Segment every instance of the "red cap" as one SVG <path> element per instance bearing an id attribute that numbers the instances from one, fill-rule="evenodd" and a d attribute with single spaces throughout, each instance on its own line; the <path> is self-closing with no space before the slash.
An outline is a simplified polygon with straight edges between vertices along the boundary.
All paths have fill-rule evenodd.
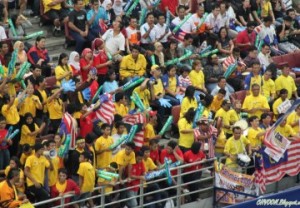
<path id="1" fill-rule="evenodd" d="M 156 116 L 157 115 L 157 111 L 149 111 L 149 114 L 152 118 L 152 116 Z"/>

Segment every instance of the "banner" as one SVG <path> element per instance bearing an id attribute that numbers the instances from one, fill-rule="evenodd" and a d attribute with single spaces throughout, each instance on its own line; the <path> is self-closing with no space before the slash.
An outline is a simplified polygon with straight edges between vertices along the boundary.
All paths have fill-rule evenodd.
<path id="1" fill-rule="evenodd" d="M 271 139 L 272 139 L 272 143 L 276 145 L 279 149 L 280 147 L 280 152 L 275 154 L 273 150 L 272 152 L 270 148 L 265 148 L 265 152 L 273 159 L 277 162 L 284 156 L 284 154 L 289 146 L 291 142 L 286 138 L 281 135 L 281 134 L 277 132 Z"/>
<path id="2" fill-rule="evenodd" d="M 257 195 L 258 191 L 258 190 L 254 182 L 254 176 L 234 172 L 226 167 L 226 166 L 217 162 L 215 162 L 215 186 L 221 188 L 232 191 L 234 192 L 227 192 L 220 190 L 216 189 L 216 201 L 218 201 L 218 203 L 233 204 L 243 202 L 249 200 L 254 198 L 252 197 L 245 197 L 245 194 L 253 195 Z M 242 194 L 236 193 L 232 193 L 235 192 L 239 192 Z M 217 165 L 221 165 L 220 169 Z"/>
<path id="3" fill-rule="evenodd" d="M 285 191 L 267 196 L 258 198 L 257 199 L 238 204 L 229 206 L 227 207 L 231 208 L 246 208 L 244 207 L 251 208 L 275 208 L 273 207 L 280 208 L 296 208 L 300 207 L 300 201 L 299 196 L 300 188 L 298 187 L 299 188 L 294 188 L 290 190 Z"/>

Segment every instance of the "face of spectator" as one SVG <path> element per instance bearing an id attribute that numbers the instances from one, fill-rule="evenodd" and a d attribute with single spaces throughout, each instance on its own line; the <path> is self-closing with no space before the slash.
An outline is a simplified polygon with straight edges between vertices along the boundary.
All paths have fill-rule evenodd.
<path id="1" fill-rule="evenodd" d="M 222 38 L 226 38 L 227 34 L 227 32 L 225 28 L 223 28 L 220 32 L 221 39 Z"/>
<path id="2" fill-rule="evenodd" d="M 161 75 L 161 70 L 154 70 L 153 75 L 155 78 L 159 78 Z"/>
<path id="3" fill-rule="evenodd" d="M 144 158 L 140 156 L 136 156 L 136 163 L 141 163 L 143 159 Z"/>
<path id="4" fill-rule="evenodd" d="M 270 125 L 271 121 L 271 116 L 267 116 L 266 118 L 262 120 L 264 124 L 269 125 Z"/>
<path id="5" fill-rule="evenodd" d="M 264 46 L 262 49 L 262 53 L 265 54 L 270 54 L 270 47 L 268 46 Z"/>
<path id="6" fill-rule="evenodd" d="M 125 148 L 125 153 L 126 155 L 130 155 L 133 150 L 131 147 L 127 146 Z"/>
<path id="7" fill-rule="evenodd" d="M 251 122 L 251 126 L 254 128 L 257 128 L 259 125 L 259 119 L 257 118 L 255 119 Z"/>
<path id="8" fill-rule="evenodd" d="M 46 149 L 44 147 L 40 149 L 36 152 L 37 154 L 38 155 L 43 155 L 44 150 Z"/>
<path id="9" fill-rule="evenodd" d="M 236 140 L 240 139 L 242 131 L 240 130 L 242 129 L 235 129 L 233 133 L 233 136 L 235 140 Z"/>
<path id="10" fill-rule="evenodd" d="M 230 105 L 230 103 L 226 103 L 228 104 L 223 105 L 223 109 L 226 111 L 230 110 L 231 103 Z"/>
<path id="11" fill-rule="evenodd" d="M 202 68 L 201 62 L 199 60 L 195 66 L 195 71 L 200 71 Z"/>
<path id="12" fill-rule="evenodd" d="M 291 26 L 291 22 L 289 21 L 284 21 L 284 23 L 286 27 L 286 29 L 289 29 Z"/>
<path id="13" fill-rule="evenodd" d="M 282 69 L 282 73 L 284 76 L 288 76 L 290 72 L 290 71 L 289 67 L 285 67 Z"/>
<path id="14" fill-rule="evenodd" d="M 80 0 L 74 5 L 76 10 L 81 10 L 84 6 L 83 1 Z"/>
<path id="15" fill-rule="evenodd" d="M 250 1 L 248 0 L 244 0 L 243 5 L 244 8 L 249 8 L 250 5 Z"/>
<path id="16" fill-rule="evenodd" d="M 170 45 L 170 49 L 173 50 L 175 50 L 177 48 L 177 44 L 175 43 L 171 43 Z"/>
<path id="17" fill-rule="evenodd" d="M 191 38 L 189 39 L 183 41 L 185 41 L 185 45 L 188 46 L 192 44 L 193 43 L 193 39 Z"/>
<path id="18" fill-rule="evenodd" d="M 213 57 L 212 55 L 212 63 L 214 64 L 218 64 L 218 58 L 215 54 Z"/>
<path id="19" fill-rule="evenodd" d="M 158 146 L 159 145 L 155 143 L 151 145 L 150 144 L 150 149 L 154 151 L 155 150 L 157 150 Z"/>
<path id="20" fill-rule="evenodd" d="M 105 136 L 109 136 L 111 132 L 111 131 L 110 127 L 106 127 L 103 132 L 103 133 Z"/>
<path id="21" fill-rule="evenodd" d="M 214 16 L 218 16 L 220 12 L 220 8 L 216 7 L 218 8 L 216 8 L 213 10 L 213 14 Z"/>
<path id="22" fill-rule="evenodd" d="M 162 52 L 163 51 L 163 47 L 162 44 L 158 43 L 160 44 L 157 44 L 156 49 L 157 52 Z"/>
<path id="23" fill-rule="evenodd" d="M 121 30 L 120 29 L 120 22 L 118 21 L 114 21 L 113 24 L 113 29 L 117 31 Z"/>
<path id="24" fill-rule="evenodd" d="M 68 176 L 64 173 L 60 172 L 58 176 L 59 181 L 60 183 L 64 183 L 66 181 L 67 177 Z"/>
<path id="25" fill-rule="evenodd" d="M 93 9 L 96 11 L 98 11 L 99 7 L 99 5 L 98 1 L 95 1 L 93 4 Z"/>
<path id="26" fill-rule="evenodd" d="M 7 44 L 6 43 L 2 45 L 1 51 L 3 54 L 7 54 L 9 52 L 9 48 Z"/>
<path id="27" fill-rule="evenodd" d="M 151 157 L 150 156 L 150 150 L 146 150 L 144 153 L 144 157 L 147 158 Z"/>
<path id="28" fill-rule="evenodd" d="M 54 140 L 56 144 L 60 144 L 61 138 L 59 135 L 55 135 Z"/>
<path id="29" fill-rule="evenodd" d="M 33 120 L 34 119 L 30 116 L 26 118 L 26 123 L 28 124 L 32 124 Z"/>
<path id="30" fill-rule="evenodd" d="M 133 18 L 130 20 L 130 25 L 132 28 L 136 28 L 137 26 L 137 19 Z"/>
<path id="31" fill-rule="evenodd" d="M 163 25 L 165 22 L 165 18 L 162 14 L 160 17 L 159 15 L 158 22 L 159 24 Z"/>
<path id="32" fill-rule="evenodd" d="M 266 21 L 268 22 L 264 22 L 264 24 L 266 27 L 270 27 L 272 23 L 271 21 Z"/>
<path id="33" fill-rule="evenodd" d="M 5 129 L 6 125 L 6 121 L 5 120 L 1 120 L 3 121 L 0 121 L 0 128 L 1 130 Z"/>
<path id="34" fill-rule="evenodd" d="M 224 99 L 224 95 L 220 93 L 217 94 L 217 99 L 220 100 Z"/>
<path id="35" fill-rule="evenodd" d="M 45 39 L 41 39 L 41 40 L 37 42 L 37 46 L 38 48 L 43 49 L 45 48 Z"/>
<path id="36" fill-rule="evenodd" d="M 258 86 L 254 86 L 254 88 L 253 86 L 251 90 L 253 95 L 254 96 L 258 96 L 260 92 L 260 87 Z"/>
<path id="37" fill-rule="evenodd" d="M 225 13 L 226 11 L 226 5 L 224 4 L 220 4 L 220 11 L 221 13 Z"/>
<path id="38" fill-rule="evenodd" d="M 264 78 L 266 81 L 270 79 L 272 74 L 271 73 L 270 71 L 266 71 L 264 74 Z"/>
<path id="39" fill-rule="evenodd" d="M 123 134 L 125 131 L 125 126 L 124 125 L 120 125 L 117 129 L 117 133 L 119 134 Z"/>
<path id="40" fill-rule="evenodd" d="M 286 119 L 284 119 L 280 124 L 281 127 L 284 127 L 286 124 Z"/>
<path id="41" fill-rule="evenodd" d="M 139 51 L 135 49 L 132 50 L 132 55 L 133 59 L 137 59 L 139 54 Z"/>
<path id="42" fill-rule="evenodd" d="M 56 148 L 56 143 L 55 142 L 51 142 L 49 145 L 48 150 L 55 150 Z"/>
<path id="43" fill-rule="evenodd" d="M 10 165 L 9 163 L 11 170 L 13 168 L 17 168 L 17 165 L 15 161 L 14 160 L 10 160 Z"/>
<path id="44" fill-rule="evenodd" d="M 62 63 L 63 65 L 67 65 L 69 57 L 66 57 L 62 59 Z"/>
<path id="45" fill-rule="evenodd" d="M 218 82 L 220 83 L 218 84 L 220 88 L 224 89 L 226 85 L 226 79 L 222 79 Z"/>
<path id="46" fill-rule="evenodd" d="M 85 142 L 83 141 L 79 141 L 81 142 L 77 142 L 77 147 L 81 149 L 83 149 L 85 146 Z"/>
<path id="47" fill-rule="evenodd" d="M 153 15 L 149 15 L 147 18 L 147 23 L 150 25 L 154 24 L 154 16 Z"/>
<path id="48" fill-rule="evenodd" d="M 169 146 L 167 146 L 166 149 L 168 153 L 169 154 L 173 153 L 173 149 Z"/>
<path id="49" fill-rule="evenodd" d="M 174 67 L 170 69 L 169 74 L 170 77 L 175 77 L 176 73 L 176 68 Z"/>
<path id="50" fill-rule="evenodd" d="M 287 98 L 288 94 L 286 93 L 282 94 L 280 96 L 282 100 L 285 100 Z"/>
<path id="51" fill-rule="evenodd" d="M 204 8 L 203 7 L 199 7 L 197 11 L 198 16 L 201 17 L 203 16 L 204 12 Z"/>
<path id="52" fill-rule="evenodd" d="M 261 69 L 260 65 L 258 64 L 254 64 L 252 67 L 253 73 L 255 74 L 259 74 L 259 73 Z"/>
<path id="53" fill-rule="evenodd" d="M 289 16 L 294 20 L 296 16 L 295 11 L 290 11 L 288 15 Z"/>
<path id="54" fill-rule="evenodd" d="M 23 51 L 24 49 L 24 43 L 20 43 L 19 47 L 19 51 Z"/>
<path id="55" fill-rule="evenodd" d="M 254 26 L 249 26 L 251 27 L 247 27 L 247 31 L 250 35 L 252 33 L 255 28 Z"/>
<path id="56" fill-rule="evenodd" d="M 181 19 L 183 19 L 185 15 L 185 9 L 184 8 L 180 8 L 178 11 L 178 17 Z"/>
<path id="57" fill-rule="evenodd" d="M 296 108 L 296 112 L 299 117 L 300 114 L 300 106 Z"/>

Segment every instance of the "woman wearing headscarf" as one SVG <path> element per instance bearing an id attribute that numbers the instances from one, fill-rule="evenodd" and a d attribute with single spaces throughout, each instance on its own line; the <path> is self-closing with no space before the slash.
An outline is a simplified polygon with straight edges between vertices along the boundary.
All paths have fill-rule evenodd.
<path id="1" fill-rule="evenodd" d="M 83 82 L 87 80 L 88 76 L 88 74 L 93 67 L 93 54 L 91 49 L 89 48 L 85 48 L 82 53 L 81 56 L 80 63 L 80 67 L 82 79 Z"/>
<path id="2" fill-rule="evenodd" d="M 18 49 L 17 60 L 18 63 L 22 64 L 27 61 L 27 55 L 25 50 L 24 49 L 24 43 L 21 41 L 16 41 L 13 47 L 15 51 L 17 49 Z"/>
<path id="3" fill-rule="evenodd" d="M 111 59 L 110 61 L 106 53 L 104 43 L 100 38 L 96 38 L 92 43 L 93 57 L 93 66 L 97 69 L 98 81 L 99 86 L 103 84 L 105 80 L 106 75 L 109 67 L 112 63 Z"/>
<path id="4" fill-rule="evenodd" d="M 123 13 L 123 1 L 121 0 L 115 0 L 113 4 L 113 7 L 112 7 L 114 11 L 114 12 L 117 16 L 122 15 L 123 15 L 124 11 Z"/>
<path id="5" fill-rule="evenodd" d="M 106 23 L 108 27 L 112 25 L 113 20 L 115 19 L 116 15 L 113 8 L 112 9 L 112 4 L 111 0 L 105 0 L 102 5 L 105 8 L 107 16 L 107 21 Z M 102 30 L 103 30 L 103 28 L 101 28 Z M 104 31 L 102 31 L 100 31 L 102 32 Z"/>
<path id="6" fill-rule="evenodd" d="M 74 51 L 72 52 L 71 52 L 69 57 L 68 64 L 71 68 L 74 76 L 81 76 L 80 65 L 80 61 L 79 63 L 80 57 L 78 53 L 79 52 Z"/>
<path id="7" fill-rule="evenodd" d="M 24 124 L 22 125 L 21 132 L 21 136 L 20 143 L 19 143 L 21 146 L 27 143 L 28 144 L 31 146 L 34 146 L 35 144 L 36 136 L 40 133 L 42 129 L 41 130 L 35 122 L 34 123 L 33 115 L 30 113 L 26 113 L 24 116 Z"/>

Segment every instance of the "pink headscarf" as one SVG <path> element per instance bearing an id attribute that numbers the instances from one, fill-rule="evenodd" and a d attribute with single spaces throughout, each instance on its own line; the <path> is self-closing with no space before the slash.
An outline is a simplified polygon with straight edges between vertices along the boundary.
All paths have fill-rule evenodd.
<path id="1" fill-rule="evenodd" d="M 91 47 L 93 52 L 95 53 L 95 50 L 99 50 L 97 49 L 102 46 L 104 42 L 103 41 L 102 39 L 98 38 L 94 39 L 94 41 L 92 43 L 92 47 Z"/>
<path id="2" fill-rule="evenodd" d="M 84 57 L 89 53 L 92 53 L 92 50 L 89 48 L 85 48 L 82 52 L 81 56 Z"/>

